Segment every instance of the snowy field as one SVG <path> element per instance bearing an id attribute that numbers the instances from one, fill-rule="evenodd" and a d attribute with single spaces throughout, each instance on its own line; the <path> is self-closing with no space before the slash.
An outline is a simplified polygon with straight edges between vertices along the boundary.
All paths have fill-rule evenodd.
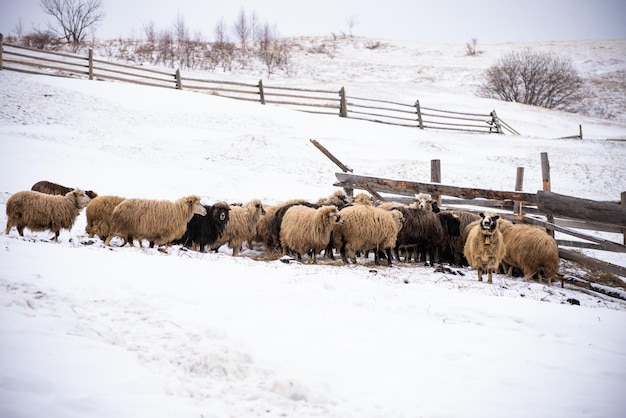
<path id="1" fill-rule="evenodd" d="M 418 265 L 374 266 L 371 259 L 347 267 L 340 263 L 313 265 L 256 260 L 263 248 L 246 249 L 235 259 L 225 247 L 217 253 L 201 254 L 174 246 L 166 250 L 110 247 L 86 237 L 84 211 L 71 231 L 62 231 L 59 244 L 49 242 L 50 233 L 0 234 L 0 417 L 431 417 L 620 417 L 626 409 L 623 389 L 626 384 L 626 304 L 613 299 L 496 275 L 493 284 L 478 282 L 474 271 L 463 269 L 456 276 Z M 460 53 L 440 61 L 443 80 L 405 80 L 400 74 L 392 87 L 393 73 L 378 85 L 369 78 L 364 56 L 350 71 L 361 71 L 363 88 L 395 92 L 417 88 L 448 110 L 496 109 L 499 116 L 525 135 L 519 137 L 426 131 L 303 113 L 189 92 L 0 71 L 0 225 L 6 225 L 5 204 L 10 195 L 44 179 L 109 195 L 172 200 L 195 193 L 208 205 L 220 200 L 243 203 L 256 197 L 270 205 L 294 198 L 314 200 L 333 193 L 336 167 L 308 141 L 314 137 L 359 174 L 428 182 L 431 159 L 441 159 L 443 184 L 512 191 L 517 166 L 525 167 L 524 191 L 533 192 L 541 188 L 540 152 L 549 152 L 553 192 L 600 200 L 617 200 L 626 187 L 626 142 L 606 139 L 626 138 L 626 123 L 476 98 L 460 79 L 458 90 L 446 64 L 467 59 Z M 579 52 L 596 58 L 583 62 L 587 72 L 618 57 L 619 48 Z M 318 68 L 317 77 L 344 79 L 339 67 Z M 315 85 L 319 80 L 304 69 L 291 77 Z M 576 133 L 580 122 L 585 128 L 585 140 L 554 139 Z M 626 266 L 626 257 L 613 255 L 611 261 Z"/>

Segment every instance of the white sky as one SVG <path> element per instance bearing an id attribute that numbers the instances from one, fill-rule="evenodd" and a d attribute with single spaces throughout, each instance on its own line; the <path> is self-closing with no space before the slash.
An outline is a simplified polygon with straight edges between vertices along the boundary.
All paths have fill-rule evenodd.
<path id="1" fill-rule="evenodd" d="M 105 18 L 96 32 L 96 37 L 105 38 L 141 36 L 143 23 L 153 21 L 157 30 L 171 29 L 179 12 L 191 33 L 201 32 L 206 39 L 212 39 L 216 24 L 221 18 L 230 28 L 242 8 L 249 16 L 254 10 L 260 21 L 275 24 L 280 36 L 323 35 L 349 33 L 348 17 L 353 16 L 357 22 L 352 29 L 353 35 L 387 39 L 438 42 L 465 43 L 476 37 L 480 43 L 549 41 L 594 39 L 626 39 L 626 0 L 389 0 L 382 2 L 369 2 L 361 0 L 317 0 L 304 2 L 289 0 L 249 0 L 231 1 L 199 0 L 103 0 Z M 42 13 L 38 0 L 0 0 L 0 34 L 14 34 L 21 17 L 24 33 L 36 28 L 45 29 L 50 17 Z"/>

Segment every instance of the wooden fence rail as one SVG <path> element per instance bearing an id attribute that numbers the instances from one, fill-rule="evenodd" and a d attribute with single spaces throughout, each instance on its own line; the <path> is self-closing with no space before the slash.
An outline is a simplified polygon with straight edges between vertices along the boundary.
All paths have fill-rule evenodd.
<path id="1" fill-rule="evenodd" d="M 504 133 L 503 125 L 509 133 L 518 134 L 509 125 L 501 123 L 495 112 L 484 114 L 458 112 L 421 107 L 418 100 L 412 104 L 359 97 L 347 96 L 344 87 L 338 90 L 301 88 L 265 85 L 261 80 L 257 83 L 247 83 L 207 79 L 182 75 L 179 70 L 173 71 L 162 70 L 140 66 L 131 66 L 94 58 L 91 48 L 87 57 L 75 54 L 41 50 L 17 45 L 3 43 L 0 33 L 0 70 L 6 70 L 37 74 L 78 77 L 86 77 L 90 79 L 126 82 L 149 86 L 191 90 L 233 99 L 287 106 L 299 111 L 331 115 L 361 120 L 422 129 L 452 130 L 479 133 Z"/>

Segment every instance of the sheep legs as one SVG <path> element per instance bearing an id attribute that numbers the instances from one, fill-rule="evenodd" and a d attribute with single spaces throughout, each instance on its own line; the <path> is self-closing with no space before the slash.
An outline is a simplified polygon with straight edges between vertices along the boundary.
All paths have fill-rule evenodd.
<path id="1" fill-rule="evenodd" d="M 478 281 L 483 281 L 482 273 L 487 273 L 487 278 L 488 278 L 487 282 L 491 284 L 492 282 L 492 269 L 488 268 L 479 267 L 477 270 L 478 277 Z"/>

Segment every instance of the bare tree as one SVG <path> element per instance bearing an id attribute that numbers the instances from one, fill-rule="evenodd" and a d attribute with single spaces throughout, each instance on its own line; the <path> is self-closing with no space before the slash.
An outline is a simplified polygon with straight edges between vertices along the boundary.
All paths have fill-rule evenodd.
<path id="1" fill-rule="evenodd" d="M 487 70 L 485 74 L 485 79 L 479 88 L 479 94 L 484 97 L 492 98 L 538 106 L 566 110 L 573 110 L 581 100 L 583 81 L 574 67 L 571 59 L 550 53 L 535 52 L 530 50 L 525 50 L 521 52 L 512 52 L 501 58 L 498 63 Z"/>
<path id="2" fill-rule="evenodd" d="M 173 64 L 174 56 L 174 36 L 171 31 L 164 30 L 158 35 L 157 56 L 156 61 L 167 65 L 169 64 Z"/>
<path id="3" fill-rule="evenodd" d="M 176 39 L 176 50 L 178 62 L 181 68 L 190 68 L 190 61 L 192 53 L 192 47 L 189 32 L 183 16 L 178 12 L 174 27 L 174 32 Z"/>
<path id="4" fill-rule="evenodd" d="M 102 0 L 39 0 L 41 6 L 45 13 L 51 16 L 56 20 L 55 25 L 49 24 L 50 30 L 65 39 L 67 43 L 72 43 L 76 49 L 81 44 L 90 31 L 93 31 L 104 18 Z"/>
<path id="5" fill-rule="evenodd" d="M 275 25 L 271 26 L 266 22 L 261 30 L 258 40 L 258 44 L 259 44 L 257 53 L 266 68 L 268 78 L 278 68 L 287 68 L 289 64 L 290 50 L 286 42 L 280 40 L 279 37 L 278 32 Z"/>
<path id="6" fill-rule="evenodd" d="M 250 26 L 248 23 L 244 9 L 242 8 L 239 13 L 234 24 L 234 31 L 240 41 L 242 53 L 246 51 L 247 47 L 246 47 L 250 37 Z"/>
<path id="7" fill-rule="evenodd" d="M 224 72 L 232 69 L 232 65 L 235 53 L 234 45 L 231 43 L 228 37 L 226 25 L 223 19 L 220 19 L 216 24 L 214 31 L 215 40 L 211 50 L 212 58 L 221 64 Z"/>
<path id="8" fill-rule="evenodd" d="M 22 37 L 24 32 L 23 25 L 23 20 L 20 16 L 14 28 L 14 31 L 17 37 L 20 38 Z"/>
<path id="9" fill-rule="evenodd" d="M 252 38 L 253 43 L 257 43 L 255 42 L 259 39 L 260 29 L 261 25 L 257 14 L 256 11 L 253 11 L 250 20 L 250 34 Z"/>
<path id="10" fill-rule="evenodd" d="M 359 22 L 356 15 L 355 14 L 351 14 L 351 15 L 346 16 L 346 22 L 348 26 L 349 30 L 349 34 L 351 38 L 353 35 L 352 30 Z"/>

